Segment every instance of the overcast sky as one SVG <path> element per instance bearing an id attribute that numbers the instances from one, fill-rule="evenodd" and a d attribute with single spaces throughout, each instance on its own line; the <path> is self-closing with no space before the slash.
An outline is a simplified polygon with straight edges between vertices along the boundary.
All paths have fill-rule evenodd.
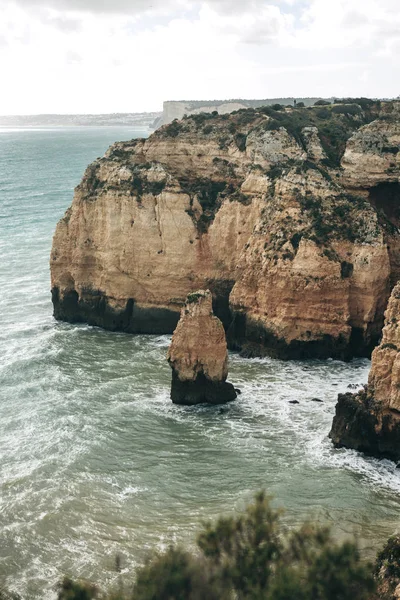
<path id="1" fill-rule="evenodd" d="M 0 114 L 135 112 L 161 110 L 163 100 L 327 96 L 393 97 L 400 95 L 400 0 L 155 0 L 0 0 Z"/>

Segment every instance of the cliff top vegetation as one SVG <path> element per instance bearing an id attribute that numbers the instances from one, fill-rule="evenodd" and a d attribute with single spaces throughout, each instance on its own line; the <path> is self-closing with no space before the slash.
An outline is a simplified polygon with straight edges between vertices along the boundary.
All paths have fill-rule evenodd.
<path id="1" fill-rule="evenodd" d="M 357 129 L 377 118 L 382 110 L 382 101 L 364 98 L 347 98 L 331 104 L 326 102 L 312 106 L 284 106 L 277 104 L 270 106 L 252 107 L 235 111 L 229 114 L 220 114 L 216 111 L 209 113 L 202 113 L 186 116 L 180 121 L 176 120 L 156 131 L 154 136 L 161 137 L 178 137 L 176 136 L 195 133 L 199 137 L 218 136 L 222 147 L 234 142 L 242 152 L 246 149 L 246 136 L 255 129 L 259 127 L 269 131 L 277 130 L 284 127 L 300 146 L 306 148 L 305 139 L 302 131 L 304 127 L 317 127 L 320 140 L 327 158 L 322 161 L 328 167 L 337 168 L 345 149 L 346 142 Z M 386 102 L 386 113 L 390 114 L 389 108 L 392 103 Z"/>

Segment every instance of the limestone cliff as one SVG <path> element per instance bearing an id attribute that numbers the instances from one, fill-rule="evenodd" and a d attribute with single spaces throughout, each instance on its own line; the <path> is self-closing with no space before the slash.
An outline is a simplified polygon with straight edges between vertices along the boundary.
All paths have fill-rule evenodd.
<path id="1" fill-rule="evenodd" d="M 398 104 L 363 102 L 322 107 L 276 110 L 268 107 L 238 111 L 230 115 L 198 114 L 164 126 L 147 139 L 117 143 L 87 169 L 67 213 L 57 226 L 51 256 L 52 292 L 55 318 L 89 323 L 130 332 L 169 333 L 174 330 L 187 294 L 201 288 L 212 290 L 214 310 L 227 329 L 229 344 L 248 355 L 267 353 L 281 357 L 332 356 L 341 358 L 368 354 L 379 338 L 390 288 L 400 275 L 399 219 Z"/>
<path id="2" fill-rule="evenodd" d="M 392 292 L 385 315 L 385 325 L 380 345 L 372 353 L 372 364 L 367 387 L 358 393 L 339 395 L 338 402 L 330 436 L 336 445 L 357 449 L 374 455 L 400 460 L 400 283 L 398 283 Z"/>
<path id="3" fill-rule="evenodd" d="M 236 399 L 236 393 L 232 385 L 226 382 L 228 371 L 228 358 L 224 327 L 219 319 L 214 316 L 212 306 L 212 296 L 210 291 L 199 290 L 189 295 L 181 312 L 181 316 L 173 335 L 167 358 L 172 370 L 172 377 L 171 398 L 174 403 L 191 405 L 205 402 L 215 404 L 227 402 Z"/>

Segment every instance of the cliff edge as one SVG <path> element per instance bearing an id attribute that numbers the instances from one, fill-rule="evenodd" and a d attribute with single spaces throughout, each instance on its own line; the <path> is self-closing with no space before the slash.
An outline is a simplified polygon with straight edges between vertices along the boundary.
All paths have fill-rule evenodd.
<path id="1" fill-rule="evenodd" d="M 399 282 L 392 291 L 385 316 L 385 325 L 380 345 L 373 351 L 371 368 L 367 387 L 356 394 L 343 394 L 339 396 L 330 436 L 336 446 L 356 449 L 378 457 L 385 457 L 398 461 L 400 459 L 400 284 Z"/>
<path id="2" fill-rule="evenodd" d="M 114 330 L 148 333 L 173 333 L 187 294 L 201 288 L 212 291 L 214 311 L 226 327 L 229 345 L 248 356 L 268 354 L 285 358 L 326 357 L 345 358 L 368 355 L 379 339 L 383 324 L 383 315 L 392 284 L 400 278 L 399 239 L 399 103 L 363 101 L 329 106 L 276 110 L 270 107 L 240 110 L 230 115 L 198 114 L 162 127 L 147 139 L 116 143 L 104 155 L 88 167 L 67 212 L 57 225 L 51 255 L 51 282 L 55 318 L 72 322 L 85 322 Z"/>

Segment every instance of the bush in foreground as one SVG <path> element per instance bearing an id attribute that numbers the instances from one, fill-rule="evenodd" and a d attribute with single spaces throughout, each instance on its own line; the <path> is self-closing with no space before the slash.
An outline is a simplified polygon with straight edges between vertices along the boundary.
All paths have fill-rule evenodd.
<path id="1" fill-rule="evenodd" d="M 338 544 L 333 540 L 329 529 L 307 523 L 295 530 L 286 531 L 280 520 L 281 512 L 272 508 L 268 497 L 263 493 L 259 493 L 241 516 L 221 518 L 214 524 L 205 525 L 197 540 L 198 552 L 194 553 L 172 546 L 164 553 L 155 555 L 138 571 L 132 591 L 108 596 L 101 595 L 95 586 L 64 579 L 59 588 L 58 600 L 90 600 L 94 598 L 106 598 L 116 600 L 230 600 L 371 600 L 375 591 L 372 565 L 361 562 L 357 546 L 351 542 Z"/>

